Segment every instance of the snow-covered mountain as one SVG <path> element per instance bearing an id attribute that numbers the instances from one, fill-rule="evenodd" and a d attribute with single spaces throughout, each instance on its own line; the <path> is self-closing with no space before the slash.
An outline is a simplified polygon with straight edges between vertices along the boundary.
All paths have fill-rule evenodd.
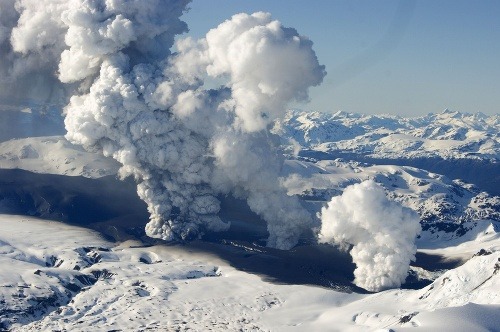
<path id="1" fill-rule="evenodd" d="M 500 195 L 500 115 L 487 116 L 481 113 L 471 114 L 455 112 L 446 110 L 442 113 L 413 118 L 407 118 L 389 115 L 367 115 L 338 112 L 334 114 L 295 111 L 291 110 L 283 119 L 276 122 L 272 131 L 280 136 L 283 145 L 288 153 L 312 158 L 316 160 L 342 158 L 376 164 L 411 166 L 428 170 L 432 172 L 445 175 L 452 179 L 461 179 L 478 186 L 483 190 L 495 195 Z"/>
<path id="2" fill-rule="evenodd" d="M 298 195 L 311 205 L 323 206 L 331 197 L 339 195 L 348 186 L 368 179 L 372 179 L 383 187 L 390 198 L 415 211 L 419 214 L 423 230 L 421 237 L 426 239 L 445 240 L 462 236 L 480 223 L 500 222 L 500 198 L 479 190 L 474 186 L 459 180 L 452 180 L 442 175 L 407 166 L 381 165 L 373 165 L 352 161 L 338 159 L 313 162 L 302 160 L 287 160 L 283 171 L 286 178 L 284 184 L 289 189 L 289 194 Z"/>
<path id="3" fill-rule="evenodd" d="M 472 114 L 463 113 L 446 110 L 441 113 L 413 118 L 407 118 L 389 115 L 368 115 L 349 113 L 340 111 L 333 114 L 314 112 L 304 112 L 290 110 L 283 119 L 276 122 L 274 132 L 278 134 L 285 140 L 293 140 L 302 147 L 329 153 L 336 152 L 361 154 L 369 157 L 390 159 L 409 158 L 425 158 L 462 159 L 498 160 L 500 156 L 500 115 L 488 116 L 480 113 Z"/>

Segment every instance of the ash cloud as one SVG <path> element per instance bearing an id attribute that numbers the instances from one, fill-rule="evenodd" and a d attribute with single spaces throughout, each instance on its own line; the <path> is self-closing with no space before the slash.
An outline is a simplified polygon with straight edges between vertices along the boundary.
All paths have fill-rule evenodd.
<path id="1" fill-rule="evenodd" d="M 324 67 L 319 65 L 310 41 L 293 29 L 284 27 L 267 13 L 238 14 L 208 32 L 205 38 L 198 40 L 187 38 L 178 40 L 175 53 L 171 53 L 175 37 L 187 31 L 187 24 L 180 19 L 190 1 L 152 0 L 147 1 L 127 0 L 60 1 L 52 0 L 6 0 L 1 13 L 0 41 L 3 54 L 9 59 L 1 66 L 2 74 L 20 81 L 29 73 L 36 73 L 48 80 L 58 79 L 70 98 L 64 110 L 67 139 L 86 148 L 114 158 L 122 164 L 120 176 L 136 178 L 139 197 L 147 203 L 151 218 L 145 229 L 149 236 L 170 240 L 177 238 L 187 239 L 199 236 L 204 230 L 221 231 L 230 227 L 217 216 L 221 206 L 217 196 L 229 194 L 246 199 L 251 209 L 268 222 L 269 246 L 284 249 L 294 246 L 303 230 L 311 227 L 311 217 L 301 206 L 297 198 L 288 196 L 280 181 L 279 173 L 282 163 L 275 140 L 268 130 L 271 122 L 282 115 L 290 101 L 308 99 L 307 88 L 320 84 L 325 74 Z M 204 82 L 213 78 L 226 82 L 220 89 L 207 89 Z"/>
<path id="2" fill-rule="evenodd" d="M 55 76 L 57 69 L 59 55 L 64 49 L 64 35 L 66 27 L 62 23 L 59 17 L 67 5 L 65 1 L 42 0 L 38 1 L 28 0 L 21 1 L 17 0 L 2 0 L 0 7 L 0 52 L 1 56 L 0 67 L 0 97 L 3 103 L 20 106 L 21 108 L 37 101 L 45 105 L 57 105 L 62 106 L 67 100 L 67 90 L 71 88 L 63 85 Z"/>
<path id="3" fill-rule="evenodd" d="M 333 244 L 350 250 L 353 261 L 356 265 L 354 283 L 359 286 L 371 291 L 379 291 L 390 288 L 399 287 L 405 280 L 408 272 L 410 261 L 414 260 L 416 251 L 415 240 L 420 231 L 419 217 L 416 213 L 387 198 L 383 189 L 371 179 L 364 182 L 347 187 L 341 196 L 333 197 L 326 207 L 321 210 L 321 227 L 319 235 L 319 242 Z"/>

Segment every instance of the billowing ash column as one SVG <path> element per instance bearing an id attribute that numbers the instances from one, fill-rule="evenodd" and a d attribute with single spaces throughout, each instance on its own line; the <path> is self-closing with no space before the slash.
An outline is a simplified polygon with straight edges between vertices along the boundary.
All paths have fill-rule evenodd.
<path id="1" fill-rule="evenodd" d="M 216 196 L 231 193 L 237 197 L 246 199 L 251 209 L 268 222 L 269 246 L 286 249 L 295 245 L 302 230 L 310 226 L 311 218 L 294 197 L 288 197 L 279 180 L 281 162 L 268 129 L 271 122 L 282 115 L 290 101 L 308 99 L 308 87 L 320 84 L 325 74 L 324 67 L 319 65 L 310 41 L 293 29 L 284 27 L 267 13 L 239 14 L 208 32 L 204 39 L 178 39 L 175 53 L 171 53 L 175 37 L 187 30 L 187 25 L 180 19 L 189 1 L 157 0 L 140 1 L 126 0 L 63 0 L 6 0 L 1 12 L 0 41 L 3 51 L 9 60 L 2 70 L 16 76 L 14 68 L 24 63 L 35 64 L 28 70 L 42 72 L 36 63 L 52 69 L 72 93 L 65 111 L 66 138 L 86 148 L 114 158 L 122 164 L 120 176 L 132 176 L 137 180 L 139 196 L 147 203 L 151 218 L 145 229 L 149 236 L 170 240 L 176 238 L 189 239 L 197 236 L 205 230 L 216 231 L 227 229 L 229 225 L 217 217 L 221 206 Z M 205 82 L 214 79 L 225 82 L 219 89 L 206 89 Z"/>

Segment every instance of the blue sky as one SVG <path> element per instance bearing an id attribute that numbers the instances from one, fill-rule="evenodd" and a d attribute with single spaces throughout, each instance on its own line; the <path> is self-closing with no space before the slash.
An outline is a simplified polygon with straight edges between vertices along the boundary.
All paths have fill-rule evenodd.
<path id="1" fill-rule="evenodd" d="M 306 35 L 313 41 L 320 63 L 326 65 L 328 74 L 321 86 L 311 89 L 309 104 L 296 106 L 303 109 L 330 112 L 340 110 L 363 113 L 386 113 L 417 116 L 433 112 L 439 112 L 446 108 L 463 112 L 494 114 L 500 113 L 500 0 L 467 1 L 461 0 L 395 0 L 373 1 L 347 0 L 315 0 L 309 1 L 285 0 L 193 0 L 190 11 L 184 17 L 191 30 L 189 34 L 195 37 L 202 37 L 209 30 L 236 13 L 243 12 L 268 11 L 285 26 L 296 28 L 300 34 Z"/>

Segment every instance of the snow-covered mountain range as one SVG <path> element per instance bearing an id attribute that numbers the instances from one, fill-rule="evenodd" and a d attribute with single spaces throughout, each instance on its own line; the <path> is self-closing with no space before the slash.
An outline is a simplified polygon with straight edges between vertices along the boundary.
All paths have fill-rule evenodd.
<path id="1" fill-rule="evenodd" d="M 342 158 L 376 164 L 411 166 L 428 170 L 432 172 L 445 175 L 452 179 L 461 179 L 478 186 L 483 190 L 495 195 L 500 195 L 500 115 L 487 116 L 481 113 L 469 114 L 446 110 L 441 113 L 412 118 L 388 115 L 367 115 L 339 112 L 331 114 L 290 110 L 284 118 L 276 122 L 273 131 L 281 137 L 281 141 L 288 153 L 312 158 L 316 160 Z"/>
<path id="2" fill-rule="evenodd" d="M 484 222 L 488 223 L 492 221 L 500 222 L 500 198 L 479 190 L 474 186 L 459 180 L 452 180 L 442 175 L 407 166 L 381 165 L 372 165 L 338 159 L 313 162 L 301 160 L 290 160 L 285 163 L 284 171 L 287 175 L 285 182 L 290 194 L 298 195 L 311 204 L 322 206 L 332 197 L 340 195 L 347 186 L 367 180 L 372 179 L 384 187 L 388 197 L 415 211 L 419 214 L 423 230 L 421 237 L 428 239 L 449 239 L 462 236 L 479 223 Z"/>
<path id="3" fill-rule="evenodd" d="M 286 140 L 292 140 L 302 147 L 328 153 L 333 153 L 337 152 L 358 154 L 375 158 L 395 159 L 406 158 L 428 158 L 498 160 L 500 156 L 500 115 L 487 116 L 480 113 L 473 114 L 463 113 L 446 110 L 441 113 L 412 118 L 388 115 L 368 115 L 349 113 L 340 111 L 333 114 L 314 112 L 306 112 L 290 110 L 283 119 L 276 122 L 274 131 Z"/>

